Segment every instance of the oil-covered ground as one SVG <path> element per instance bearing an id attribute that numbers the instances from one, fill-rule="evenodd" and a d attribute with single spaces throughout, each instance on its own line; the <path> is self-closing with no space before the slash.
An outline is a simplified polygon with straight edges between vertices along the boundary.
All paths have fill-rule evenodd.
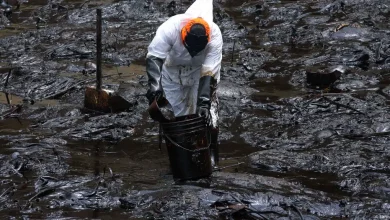
<path id="1" fill-rule="evenodd" d="M 185 11 L 192 1 L 134 0 L 123 1 L 31 0 L 23 3 L 9 15 L 9 9 L 0 8 L 0 173 L 0 219 L 82 218 L 111 219 L 161 218 L 204 219 L 390 219 L 390 116 L 389 112 L 390 86 L 390 2 L 386 0 L 364 0 L 238 1 L 230 0 L 214 1 L 214 17 L 224 36 L 224 58 L 221 83 L 219 87 L 220 111 L 221 170 L 214 172 L 211 178 L 193 182 L 175 183 L 170 173 L 167 152 L 158 148 L 158 125 L 147 116 L 146 81 L 144 63 L 146 50 L 158 25 L 171 16 Z M 100 114 L 83 109 L 85 87 L 95 82 L 95 7 L 103 7 L 103 86 L 116 90 L 132 104 L 128 111 L 112 114 Z"/>

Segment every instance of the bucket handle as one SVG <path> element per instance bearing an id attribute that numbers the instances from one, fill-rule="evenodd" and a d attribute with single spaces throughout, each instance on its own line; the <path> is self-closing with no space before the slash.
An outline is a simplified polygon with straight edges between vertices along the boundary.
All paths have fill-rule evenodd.
<path id="1" fill-rule="evenodd" d="M 207 132 L 209 135 L 209 139 L 207 139 L 208 143 L 208 146 L 206 147 L 193 150 L 192 150 L 185 148 L 177 143 L 171 139 L 168 135 L 164 134 L 162 135 L 165 137 L 174 145 L 175 145 L 175 146 L 190 152 L 197 152 L 205 150 L 210 149 L 211 141 L 211 132 L 209 130 L 209 126 L 206 127 Z"/>

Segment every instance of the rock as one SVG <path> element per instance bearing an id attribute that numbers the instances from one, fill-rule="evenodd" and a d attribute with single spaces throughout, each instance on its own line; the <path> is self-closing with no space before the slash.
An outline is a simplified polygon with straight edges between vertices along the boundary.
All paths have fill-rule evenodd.
<path id="1" fill-rule="evenodd" d="M 345 70 L 340 67 L 333 67 L 335 68 L 331 68 L 324 70 L 320 70 L 314 71 L 310 70 L 306 72 L 306 83 L 310 86 L 308 87 L 324 88 L 328 87 L 333 83 L 340 78 L 341 75 Z"/>
<path id="2" fill-rule="evenodd" d="M 349 27 L 345 27 L 336 32 L 331 35 L 331 38 L 338 40 L 345 40 L 358 39 L 362 39 L 368 36 L 369 34 L 369 33 L 368 29 L 362 28 Z"/>

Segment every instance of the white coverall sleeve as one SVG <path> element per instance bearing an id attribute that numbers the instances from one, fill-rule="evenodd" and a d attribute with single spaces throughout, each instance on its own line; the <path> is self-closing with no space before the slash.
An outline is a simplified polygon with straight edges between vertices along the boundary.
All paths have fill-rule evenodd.
<path id="1" fill-rule="evenodd" d="M 201 71 L 201 77 L 204 76 L 209 75 L 214 77 L 217 81 L 217 83 L 219 83 L 220 77 L 220 73 L 222 57 L 222 50 L 223 42 L 222 35 L 219 28 L 217 26 L 212 32 L 211 40 L 207 48 L 207 52 L 206 55 Z"/>
<path id="2" fill-rule="evenodd" d="M 160 25 L 156 32 L 156 34 L 149 46 L 148 48 L 148 52 L 147 57 L 152 56 L 158 57 L 159 58 L 164 59 L 166 58 L 174 43 L 176 36 L 175 30 L 175 26 L 172 20 L 168 19 L 167 21 Z"/>

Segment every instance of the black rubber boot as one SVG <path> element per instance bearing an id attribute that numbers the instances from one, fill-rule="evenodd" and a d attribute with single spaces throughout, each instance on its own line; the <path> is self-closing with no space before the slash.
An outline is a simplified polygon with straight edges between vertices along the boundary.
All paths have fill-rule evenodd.
<path id="1" fill-rule="evenodd" d="M 212 128 L 210 129 L 211 135 L 210 152 L 211 159 L 212 165 L 215 168 L 217 168 L 219 163 L 219 147 L 218 140 L 219 128 Z"/>

